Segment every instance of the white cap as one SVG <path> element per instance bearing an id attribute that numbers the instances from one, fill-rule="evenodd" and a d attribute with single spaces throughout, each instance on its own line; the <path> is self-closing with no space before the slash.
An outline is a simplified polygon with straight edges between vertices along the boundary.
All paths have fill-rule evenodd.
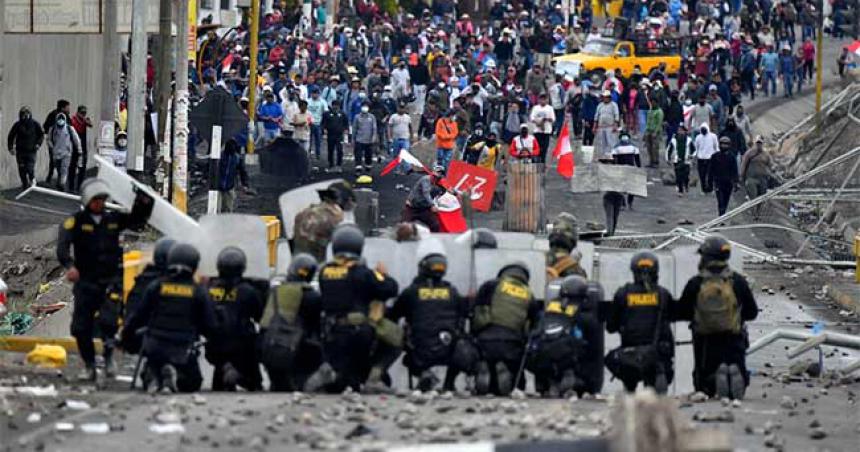
<path id="1" fill-rule="evenodd" d="M 610 90 L 604 90 L 602 94 L 603 97 L 611 97 L 611 93 Z"/>

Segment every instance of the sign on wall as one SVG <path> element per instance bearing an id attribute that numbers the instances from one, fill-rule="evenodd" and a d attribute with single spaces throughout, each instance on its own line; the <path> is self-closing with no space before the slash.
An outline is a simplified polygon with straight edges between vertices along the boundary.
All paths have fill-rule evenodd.
<path id="1" fill-rule="evenodd" d="M 102 33 L 102 19 L 101 21 L 104 0 L 6 0 L 6 33 Z M 129 34 L 131 30 L 131 20 L 132 0 L 117 0 L 117 28 L 119 33 Z M 159 6 L 157 1 L 147 1 L 147 32 L 158 32 L 158 25 Z"/>

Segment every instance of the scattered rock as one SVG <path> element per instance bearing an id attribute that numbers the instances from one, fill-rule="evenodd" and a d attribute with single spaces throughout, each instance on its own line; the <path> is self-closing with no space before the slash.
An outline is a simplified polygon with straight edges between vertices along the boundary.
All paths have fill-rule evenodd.
<path id="1" fill-rule="evenodd" d="M 713 422 L 720 422 L 729 423 L 734 422 L 735 418 L 733 413 L 730 411 L 723 410 L 725 411 L 711 412 L 696 412 L 693 416 L 693 420 L 700 422 L 706 423 Z"/>
<path id="2" fill-rule="evenodd" d="M 780 407 L 787 410 L 791 410 L 797 407 L 797 403 L 792 397 L 788 396 L 783 396 L 781 399 L 780 403 Z"/>
<path id="3" fill-rule="evenodd" d="M 693 403 L 702 403 L 707 401 L 708 400 L 708 396 L 702 392 L 695 392 L 689 396 L 689 401 Z"/>
<path id="4" fill-rule="evenodd" d="M 811 439 L 815 440 L 819 440 L 823 439 L 828 436 L 827 435 L 827 434 L 823 429 L 819 427 L 820 428 L 814 428 L 810 431 L 809 436 Z"/>

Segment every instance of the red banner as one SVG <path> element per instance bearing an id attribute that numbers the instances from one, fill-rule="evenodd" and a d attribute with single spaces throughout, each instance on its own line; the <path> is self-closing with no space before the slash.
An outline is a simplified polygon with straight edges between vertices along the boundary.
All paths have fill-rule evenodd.
<path id="1" fill-rule="evenodd" d="M 496 172 L 467 163 L 463 161 L 456 160 L 450 163 L 446 177 L 447 181 L 452 189 L 460 191 L 472 190 L 471 199 L 472 205 L 476 211 L 488 212 L 491 207 L 497 180 L 497 176 Z"/>

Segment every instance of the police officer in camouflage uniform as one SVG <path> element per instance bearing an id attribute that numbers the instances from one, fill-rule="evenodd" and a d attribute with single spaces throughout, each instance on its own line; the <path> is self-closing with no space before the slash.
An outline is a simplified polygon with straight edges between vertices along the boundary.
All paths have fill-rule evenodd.
<path id="1" fill-rule="evenodd" d="M 422 258 L 419 264 L 418 274 L 413 281 L 400 295 L 387 315 L 393 322 L 405 317 L 408 332 L 407 353 L 404 362 L 412 374 L 419 376 L 419 390 L 426 391 L 435 389 L 438 381 L 430 367 L 443 365 L 447 367 L 444 389 L 454 391 L 454 379 L 460 371 L 472 374 L 478 358 L 477 349 L 465 332 L 466 321 L 469 313 L 469 301 L 462 297 L 451 283 L 444 280 L 448 265 L 447 258 L 443 251 L 431 253 Z"/>
<path id="2" fill-rule="evenodd" d="M 493 392 L 498 395 L 508 395 L 512 391 L 524 352 L 530 325 L 535 325 L 542 307 L 534 297 L 528 284 L 530 276 L 526 263 L 515 262 L 502 268 L 495 279 L 486 282 L 480 287 L 476 298 L 472 324 L 481 354 L 481 359 L 476 368 L 475 390 L 477 394 L 481 395 Z"/>
<path id="3" fill-rule="evenodd" d="M 156 242 L 153 252 L 153 259 L 152 263 L 146 265 L 143 271 L 135 277 L 134 284 L 127 297 L 125 310 L 130 313 L 135 311 L 142 301 L 145 290 L 150 284 L 158 279 L 167 275 L 167 260 L 169 251 L 176 242 L 172 238 L 163 237 Z M 140 348 L 140 337 L 125 327 L 122 332 L 122 346 L 124 351 L 130 353 L 138 353 Z"/>
<path id="4" fill-rule="evenodd" d="M 128 318 L 126 328 L 135 332 L 145 327 L 141 353 L 147 360 L 143 375 L 144 390 L 166 389 L 172 392 L 191 392 L 199 390 L 203 380 L 198 361 L 198 354 L 194 346 L 201 334 L 210 339 L 215 326 L 215 319 L 206 288 L 196 283 L 194 277 L 200 258 L 198 251 L 192 245 L 180 243 L 173 246 L 168 255 L 168 275 L 152 283 L 146 290 L 141 304 Z"/>
<path id="5" fill-rule="evenodd" d="M 305 253 L 312 255 L 318 261 L 324 261 L 327 246 L 337 225 L 343 221 L 344 211 L 351 210 L 355 203 L 355 198 L 351 187 L 345 183 L 334 183 L 327 188 L 318 191 L 321 202 L 305 209 L 298 213 L 295 219 L 294 233 L 294 254 Z"/>
<path id="6" fill-rule="evenodd" d="M 638 253 L 630 260 L 634 281 L 619 288 L 615 294 L 605 329 L 610 333 L 619 333 L 621 337 L 621 346 L 608 354 L 606 361 L 607 367 L 615 376 L 621 380 L 628 391 L 634 391 L 640 381 L 660 394 L 665 394 L 673 378 L 674 339 L 671 329 L 671 322 L 675 311 L 674 300 L 670 292 L 658 284 L 659 262 L 655 254 L 647 251 Z"/>
<path id="7" fill-rule="evenodd" d="M 276 281 L 271 291 L 260 324 L 259 355 L 269 377 L 271 391 L 292 391 L 301 390 L 309 376 L 320 367 L 322 360 L 322 352 L 320 340 L 320 319 L 321 297 L 319 291 L 310 285 L 317 272 L 317 261 L 309 254 L 298 254 L 292 258 L 286 277 L 283 281 Z M 328 380 L 315 384 L 318 387 L 332 382 Z"/>
<path id="8" fill-rule="evenodd" d="M 577 275 L 587 278 L 587 274 L 580 265 L 581 254 L 575 250 L 578 240 L 577 219 L 569 213 L 561 213 L 553 223 L 552 231 L 548 237 L 550 249 L 547 253 L 547 273 L 548 281 L 572 275 Z"/>
<path id="9" fill-rule="evenodd" d="M 153 199 L 139 190 L 130 214 L 106 210 L 105 205 L 108 195 L 108 186 L 100 179 L 88 179 L 81 187 L 83 209 L 65 219 L 58 230 L 57 259 L 66 270 L 66 278 L 73 283 L 74 306 L 70 333 L 75 337 L 81 358 L 87 368 L 78 376 L 83 380 L 97 381 L 98 377 L 95 362 L 95 350 L 93 339 L 97 326 L 104 345 L 103 352 L 106 374 L 111 377 L 116 371 L 113 359 L 114 337 L 118 329 L 118 321 L 122 305 L 122 249 L 119 242 L 120 234 L 123 230 L 143 225 L 148 219 L 153 207 Z"/>
<path id="10" fill-rule="evenodd" d="M 387 391 L 387 385 L 383 383 L 383 376 L 400 353 L 403 337 L 399 327 L 384 316 L 384 301 L 398 295 L 398 283 L 386 273 L 385 266 L 379 263 L 374 270 L 367 267 L 360 258 L 364 243 L 364 237 L 360 229 L 354 224 L 344 224 L 337 227 L 332 237 L 333 261 L 327 263 L 320 269 L 319 276 L 325 339 L 324 350 L 326 361 L 336 374 L 336 382 L 326 388 L 338 392 L 347 387 L 368 392 Z"/>
<path id="11" fill-rule="evenodd" d="M 255 349 L 257 340 L 255 323 L 259 321 L 263 311 L 263 303 L 259 293 L 252 285 L 242 279 L 247 263 L 246 254 L 237 247 L 231 246 L 223 249 L 219 254 L 216 262 L 218 277 L 210 280 L 208 292 L 216 323 L 206 344 L 205 355 L 207 360 L 214 368 L 212 387 L 213 391 L 234 391 L 238 385 L 248 391 L 262 390 L 262 379 L 257 358 L 251 351 Z"/>

